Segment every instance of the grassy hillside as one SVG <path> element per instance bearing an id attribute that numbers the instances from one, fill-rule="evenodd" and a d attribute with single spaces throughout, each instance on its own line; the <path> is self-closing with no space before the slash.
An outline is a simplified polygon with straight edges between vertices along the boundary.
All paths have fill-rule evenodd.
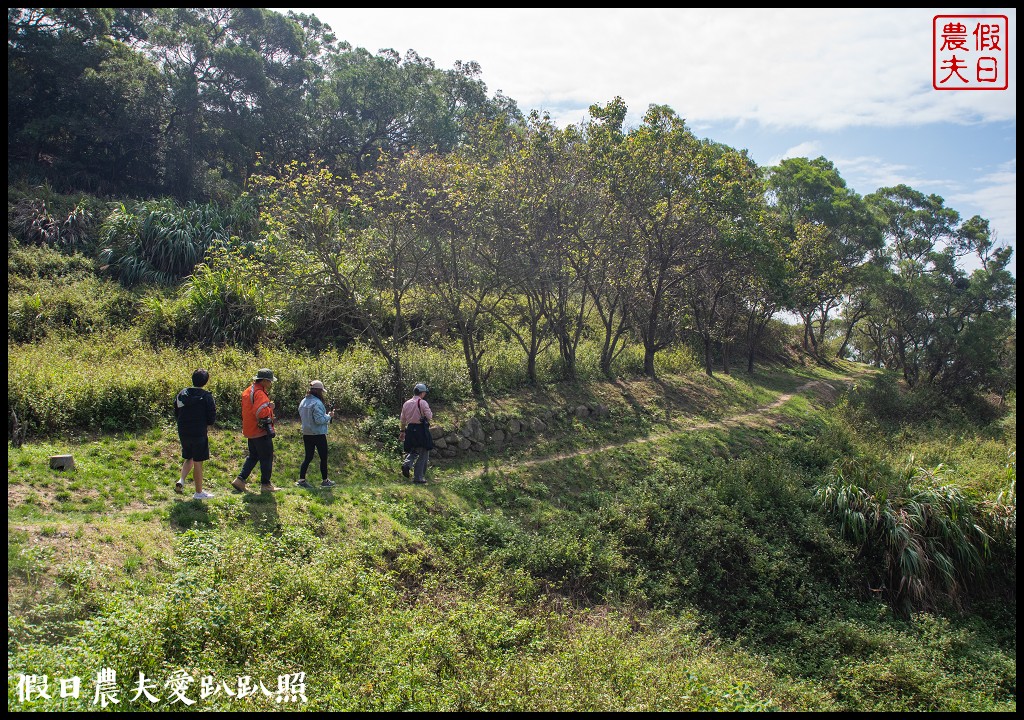
<path id="1" fill-rule="evenodd" d="M 154 410 L 135 432 L 107 432 L 73 422 L 9 452 L 9 710 L 69 710 L 184 709 L 183 695 L 195 710 L 262 710 L 292 707 L 321 710 L 614 710 L 1015 711 L 1015 495 L 1015 407 L 991 421 L 915 409 L 872 381 L 866 367 L 778 367 L 755 378 L 666 372 L 660 380 L 596 381 L 491 399 L 485 412 L 523 415 L 594 398 L 610 407 L 609 417 L 583 422 L 568 417 L 489 454 L 433 462 L 428 486 L 413 486 L 401 477 L 386 418 L 352 411 L 329 434 L 331 491 L 294 488 L 302 446 L 296 421 L 284 420 L 276 443 L 275 494 L 231 494 L 228 483 L 243 462 L 245 445 L 227 400 L 205 472 L 215 499 L 201 503 L 171 492 L 180 466 L 178 439 L 166 415 Z M 923 485 L 960 488 L 964 516 L 987 532 L 982 564 L 955 573 L 955 587 L 918 575 L 928 593 L 908 610 L 900 604 L 889 553 L 870 538 L 856 540 L 822 502 L 819 490 L 837 482 L 837 472 L 900 514 Z M 39 378 L 53 358 L 43 344 L 8 352 L 20 378 Z M 157 407 L 173 372 L 153 356 L 149 382 L 139 370 L 139 393 Z M 453 392 L 437 399 L 438 421 L 452 423 L 481 409 Z M 125 347 L 120 366 L 95 358 L 97 375 L 136 373 L 132 351 Z M 97 673 L 113 670 L 118 693 L 96 698 Z M 47 458 L 72 452 L 74 471 L 49 470 Z M 62 697 L 62 680 L 81 678 L 80 697 Z M 104 395 L 77 390 L 76 406 L 89 407 Z M 26 675 L 36 676 L 30 700 L 23 700 Z M 152 697 L 140 693 L 140 672 Z M 44 675 L 50 699 L 38 693 Z"/>
<path id="2" fill-rule="evenodd" d="M 432 460 L 429 485 L 413 486 L 400 475 L 395 409 L 386 405 L 387 369 L 377 354 L 357 344 L 314 352 L 278 342 L 247 349 L 166 344 L 177 292 L 148 285 L 128 290 L 98 272 L 96 258 L 66 249 L 20 243 L 9 235 L 8 404 L 28 436 L 25 445 L 8 444 L 8 705 L 11 710 L 544 710 L 986 711 L 1015 709 L 1015 399 L 954 409 L 943 398 L 905 393 L 896 378 L 854 364 L 758 366 L 758 375 L 705 375 L 685 344 L 657 354 L 658 380 L 642 377 L 642 349 L 628 342 L 609 382 L 598 370 L 598 348 L 589 336 L 577 348 L 579 383 L 562 383 L 558 352 L 551 346 L 538 358 L 539 386 L 527 388 L 521 352 L 498 331 L 486 333 L 489 397 L 473 399 L 460 349 L 444 334 L 401 350 L 405 374 L 429 381 L 437 425 L 455 429 L 470 419 L 531 427 L 475 452 Z M 239 430 L 238 395 L 257 367 L 270 366 L 279 378 L 272 391 L 282 417 L 274 475 L 282 493 L 233 495 L 228 484 L 243 462 L 246 446 Z M 169 406 L 196 367 L 208 367 L 220 413 L 206 470 L 207 503 L 172 493 L 182 461 Z M 329 434 L 331 491 L 295 488 L 303 448 L 294 411 L 311 378 L 321 378 L 342 415 Z M 762 359 L 786 357 L 787 327 L 773 326 Z M 50 455 L 73 453 L 75 470 L 50 470 Z M 584 403 L 607 410 L 585 418 L 573 410 Z"/>

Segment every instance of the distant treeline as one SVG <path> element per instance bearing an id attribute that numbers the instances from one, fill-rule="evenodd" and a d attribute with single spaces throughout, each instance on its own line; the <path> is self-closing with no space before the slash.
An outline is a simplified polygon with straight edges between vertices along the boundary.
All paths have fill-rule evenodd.
<path id="1" fill-rule="evenodd" d="M 9 179 L 29 184 L 45 181 L 59 190 L 151 200 L 91 210 L 86 202 L 58 212 L 28 195 L 9 205 L 10 226 L 17 240 L 74 249 L 90 232 L 103 268 L 127 286 L 150 281 L 177 288 L 176 298 L 153 307 L 168 342 L 202 344 L 264 341 L 281 313 L 291 314 L 318 336 L 364 339 L 389 366 L 396 389 L 404 383 L 400 347 L 457 338 L 474 394 L 483 394 L 487 379 L 484 337 L 497 333 L 521 346 L 529 378 L 536 381 L 536 360 L 549 347 L 557 348 L 565 376 L 574 378 L 578 348 L 585 339 L 600 348 L 599 366 L 607 375 L 628 341 L 643 346 L 643 372 L 654 375 L 656 354 L 682 341 L 702 348 L 705 372 L 728 367 L 734 350 L 751 373 L 768 322 L 785 311 L 802 319 L 803 348 L 823 358 L 841 355 L 899 370 L 908 384 L 956 393 L 1015 388 L 1015 281 L 1007 269 L 1013 248 L 998 247 L 985 218 L 963 219 L 940 198 L 900 185 L 862 197 L 851 191 L 828 159 L 793 158 L 761 169 L 742 151 L 695 136 L 670 107 L 652 105 L 638 127 L 625 128 L 626 107 L 620 98 L 591 106 L 589 120 L 562 129 L 536 112 L 523 116 L 509 97 L 489 97 L 475 62 L 440 71 L 425 57 L 353 49 L 314 17 L 251 9 L 47 9 L 9 9 Z M 978 269 L 968 273 L 960 262 L 969 255 Z"/>

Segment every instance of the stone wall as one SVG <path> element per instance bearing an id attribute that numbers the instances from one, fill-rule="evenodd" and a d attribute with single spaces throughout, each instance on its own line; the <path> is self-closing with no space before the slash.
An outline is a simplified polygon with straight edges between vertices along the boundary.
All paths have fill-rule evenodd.
<path id="1" fill-rule="evenodd" d="M 435 445 L 432 455 L 447 458 L 453 458 L 469 453 L 482 453 L 499 451 L 519 438 L 540 435 L 552 427 L 570 425 L 574 419 L 584 422 L 610 417 L 610 409 L 604 404 L 588 403 L 563 407 L 558 409 L 540 408 L 528 416 L 502 418 L 471 416 L 458 426 L 433 424 L 430 429 Z"/>

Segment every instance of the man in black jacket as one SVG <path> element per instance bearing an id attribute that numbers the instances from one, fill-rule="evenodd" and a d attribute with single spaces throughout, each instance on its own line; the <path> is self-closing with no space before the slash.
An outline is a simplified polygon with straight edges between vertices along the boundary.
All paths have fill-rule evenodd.
<path id="1" fill-rule="evenodd" d="M 175 484 L 175 492 L 183 494 L 184 482 L 192 471 L 195 488 L 194 500 L 206 500 L 215 496 L 203 490 L 203 462 L 210 458 L 208 434 L 208 428 L 214 424 L 216 417 L 216 409 L 213 395 L 202 387 L 209 381 L 209 373 L 204 369 L 198 369 L 192 375 L 192 387 L 185 388 L 178 393 L 174 407 L 179 437 L 182 447 L 183 462 L 180 478 Z"/>

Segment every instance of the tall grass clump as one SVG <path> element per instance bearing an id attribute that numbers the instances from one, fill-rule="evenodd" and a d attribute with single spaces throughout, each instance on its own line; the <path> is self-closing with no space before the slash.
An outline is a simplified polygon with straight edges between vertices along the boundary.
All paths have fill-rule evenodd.
<path id="1" fill-rule="evenodd" d="M 154 342 L 172 341 L 180 345 L 210 347 L 234 344 L 254 347 L 270 340 L 274 333 L 283 301 L 276 297 L 270 275 L 261 263 L 228 248 L 218 247 L 210 250 L 205 260 L 184 283 L 173 300 L 149 299 L 144 326 L 146 335 Z"/>
<path id="2" fill-rule="evenodd" d="M 129 207 L 123 203 L 117 206 L 103 222 L 99 236 L 105 248 L 100 252 L 100 260 L 119 281 L 128 286 L 148 283 L 173 286 L 189 275 L 212 247 L 243 243 L 233 237 L 234 231 L 244 227 L 249 234 L 253 232 L 253 210 L 242 205 L 225 209 L 215 204 L 200 205 L 192 202 L 181 208 L 170 199 L 139 202 Z"/>
<path id="3" fill-rule="evenodd" d="M 36 288 L 39 281 L 45 281 L 49 283 L 94 275 L 96 262 L 80 252 L 68 253 L 49 247 L 36 247 L 23 244 L 8 234 L 8 291 L 25 291 Z"/>
<path id="4" fill-rule="evenodd" d="M 947 467 L 917 468 L 903 474 L 875 473 L 870 463 L 860 464 L 857 459 L 843 459 L 835 463 L 829 476 L 816 492 L 816 497 L 825 513 L 837 524 L 843 536 L 856 545 L 874 576 L 873 585 L 886 596 L 897 610 L 907 617 L 915 610 L 935 610 L 945 604 L 960 607 L 963 602 L 982 588 L 992 567 L 990 561 L 996 542 L 1006 551 L 1006 518 L 1015 516 L 1015 497 L 1005 503 L 977 503 L 960 490 Z"/>
<path id="5" fill-rule="evenodd" d="M 85 194 L 63 195 L 44 185 L 29 189 L 9 188 L 8 209 L 8 232 L 27 245 L 52 248 L 67 252 L 92 252 L 97 240 L 99 224 L 106 212 L 106 204 L 97 198 Z"/>
<path id="6" fill-rule="evenodd" d="M 113 431 L 135 431 L 173 420 L 173 394 L 190 383 L 191 372 L 199 367 L 209 370 L 211 377 L 208 387 L 218 404 L 218 424 L 229 427 L 239 424 L 240 396 L 260 367 L 270 367 L 278 379 L 271 391 L 279 417 L 297 417 L 297 407 L 314 378 L 324 381 L 328 399 L 342 414 L 360 415 L 381 402 L 380 397 L 368 394 L 376 388 L 364 384 L 368 368 L 380 367 L 374 355 L 365 347 L 355 346 L 345 351 L 326 351 L 314 354 L 260 346 L 248 350 L 230 346 L 215 349 L 154 347 L 140 340 L 138 333 L 123 332 L 115 334 L 103 333 L 89 337 L 47 337 L 37 343 L 13 346 L 9 351 L 8 410 L 13 410 L 32 436 L 51 436 L 86 429 Z"/>

